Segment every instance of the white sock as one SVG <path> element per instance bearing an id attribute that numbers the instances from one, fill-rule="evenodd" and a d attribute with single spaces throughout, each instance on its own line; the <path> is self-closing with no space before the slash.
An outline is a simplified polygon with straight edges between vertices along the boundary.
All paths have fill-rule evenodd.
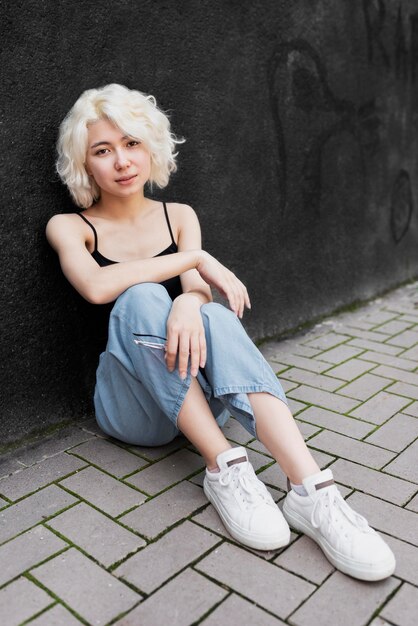
<path id="1" fill-rule="evenodd" d="M 290 483 L 291 487 L 298 495 L 303 496 L 307 496 L 308 494 L 303 484 L 299 485 L 296 485 L 292 483 Z"/>

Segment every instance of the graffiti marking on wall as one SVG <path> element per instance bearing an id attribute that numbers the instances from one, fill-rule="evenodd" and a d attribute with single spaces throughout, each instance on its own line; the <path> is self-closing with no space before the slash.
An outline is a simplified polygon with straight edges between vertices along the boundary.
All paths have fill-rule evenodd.
<path id="1" fill-rule="evenodd" d="M 320 215 L 322 188 L 322 170 L 324 154 L 331 144 L 338 144 L 338 151 L 343 162 L 344 152 L 351 153 L 356 152 L 360 170 L 364 170 L 365 154 L 374 155 L 380 146 L 379 130 L 381 123 L 375 101 L 371 100 L 358 107 L 351 101 L 339 98 L 333 93 L 328 81 L 326 68 L 315 49 L 305 40 L 295 40 L 277 45 L 269 62 L 268 74 L 271 110 L 276 130 L 277 144 L 276 165 L 280 188 L 282 210 L 286 210 L 290 203 L 289 196 L 290 176 L 294 176 L 295 160 L 299 161 L 299 182 L 304 210 Z M 303 112 L 306 136 L 300 139 L 301 147 L 298 158 L 293 155 L 291 164 L 289 153 L 296 150 L 286 140 L 283 121 L 284 114 L 293 121 L 292 116 L 296 115 L 298 111 Z M 302 127 L 294 130 L 293 135 L 304 133 Z"/>

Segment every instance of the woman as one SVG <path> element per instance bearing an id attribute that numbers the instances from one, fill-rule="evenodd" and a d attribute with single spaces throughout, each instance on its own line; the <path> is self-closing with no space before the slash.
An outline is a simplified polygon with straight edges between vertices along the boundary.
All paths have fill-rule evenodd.
<path id="1" fill-rule="evenodd" d="M 207 465 L 203 489 L 232 536 L 245 545 L 264 550 L 285 546 L 289 540 L 289 524 L 317 541 L 336 568 L 364 580 L 379 580 L 394 573 L 394 556 L 378 534 L 341 498 L 329 468 L 321 472 L 306 446 L 287 405 L 285 395 L 274 373 L 246 334 L 239 320 L 250 303 L 246 288 L 234 274 L 201 248 L 199 220 L 188 205 L 158 202 L 144 195 L 145 184 L 167 186 L 170 173 L 176 169 L 174 149 L 178 141 L 171 132 L 168 119 L 158 108 L 154 98 L 115 84 L 84 92 L 67 115 L 59 130 L 57 170 L 82 212 L 56 215 L 47 224 L 47 238 L 58 254 L 65 277 L 86 300 L 97 305 L 113 303 L 108 324 L 108 342 L 98 365 L 94 402 L 98 424 L 105 433 L 130 444 L 150 446 L 166 444 L 181 431 L 201 453 Z M 232 448 L 220 430 L 230 413 L 269 450 L 291 481 L 281 514 L 263 483 L 256 476 L 243 447 Z M 228 299 L 230 310 L 212 301 L 210 286 L 214 287 Z"/>

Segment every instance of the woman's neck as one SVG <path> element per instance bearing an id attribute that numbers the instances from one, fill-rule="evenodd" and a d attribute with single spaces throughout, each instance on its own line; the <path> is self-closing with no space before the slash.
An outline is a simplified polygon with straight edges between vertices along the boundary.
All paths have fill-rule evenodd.
<path id="1" fill-rule="evenodd" d="M 96 204 L 92 207 L 93 211 L 98 213 L 102 217 L 106 217 L 110 219 L 121 219 L 132 220 L 142 213 L 146 211 L 150 201 L 146 198 L 142 192 L 126 198 L 120 198 L 104 193 L 102 195 Z"/>

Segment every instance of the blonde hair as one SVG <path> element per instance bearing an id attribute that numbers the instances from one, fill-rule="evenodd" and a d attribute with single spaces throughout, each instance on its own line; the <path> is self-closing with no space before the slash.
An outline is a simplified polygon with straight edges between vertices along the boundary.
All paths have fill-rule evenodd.
<path id="1" fill-rule="evenodd" d="M 57 144 L 58 158 L 56 164 L 56 169 L 61 179 L 67 186 L 76 204 L 83 208 L 89 208 L 100 196 L 100 189 L 92 178 L 88 176 L 85 165 L 88 141 L 88 125 L 100 119 L 108 119 L 113 123 L 125 134 L 143 142 L 150 152 L 151 158 L 151 172 L 149 182 L 163 188 L 168 184 L 170 174 L 177 169 L 175 146 L 185 140 L 176 138 L 170 130 L 170 123 L 166 115 L 159 109 L 153 96 L 129 89 L 119 84 L 110 84 L 103 87 L 84 91 L 67 114 L 60 126 Z"/>

